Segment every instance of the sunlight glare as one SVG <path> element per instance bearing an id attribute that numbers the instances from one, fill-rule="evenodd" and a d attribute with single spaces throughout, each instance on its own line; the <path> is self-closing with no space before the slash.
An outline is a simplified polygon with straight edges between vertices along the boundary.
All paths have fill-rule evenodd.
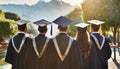
<path id="1" fill-rule="evenodd" d="M 81 3 L 83 3 L 83 0 L 61 0 L 63 1 L 70 4 L 76 6 L 74 5 L 80 6 Z"/>

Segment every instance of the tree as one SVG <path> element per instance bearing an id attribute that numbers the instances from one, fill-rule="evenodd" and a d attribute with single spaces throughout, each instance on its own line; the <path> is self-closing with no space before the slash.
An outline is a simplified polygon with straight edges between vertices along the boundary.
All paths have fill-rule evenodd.
<path id="1" fill-rule="evenodd" d="M 36 29 L 35 28 L 33 24 L 29 23 L 28 26 L 28 33 L 32 36 L 34 36 L 38 34 Z"/>
<path id="2" fill-rule="evenodd" d="M 4 20 L 0 20 L 0 42 L 6 38 L 7 38 L 16 34 L 18 30 L 17 31 L 17 27 L 13 22 L 15 21 L 6 19 Z"/>
<path id="3" fill-rule="evenodd" d="M 88 20 L 97 19 L 103 21 L 105 21 L 107 23 L 109 19 L 108 20 L 109 15 L 108 11 L 109 13 L 109 7 L 110 1 L 108 0 L 85 0 L 83 4 L 82 5 L 83 13 L 84 11 L 83 17 L 86 23 Z M 103 32 L 110 30 L 108 25 L 105 24 L 103 27 L 104 31 Z"/>
<path id="4" fill-rule="evenodd" d="M 5 17 L 4 13 L 0 8 L 0 19 L 5 19 Z"/>
<path id="5" fill-rule="evenodd" d="M 73 11 L 66 15 L 67 17 L 73 21 L 73 23 L 69 25 L 68 34 L 74 37 L 76 35 L 77 29 L 74 25 L 79 23 L 82 22 L 83 22 L 82 13 L 83 13 L 81 8 L 80 7 L 76 7 Z"/>
<path id="6" fill-rule="evenodd" d="M 115 28 L 113 27 L 119 27 L 120 25 L 120 20 L 119 22 L 120 14 L 120 8 L 119 10 L 120 4 L 119 6 L 120 1 L 118 0 L 113 0 L 115 1 L 111 0 L 85 0 L 83 4 L 82 5 L 83 10 L 84 14 L 83 16 L 85 21 L 91 20 L 92 19 L 96 19 L 100 20 L 105 21 L 105 22 L 104 26 L 103 24 L 104 32 L 110 30 Z"/>
<path id="7" fill-rule="evenodd" d="M 96 19 L 100 20 L 105 21 L 106 24 L 104 26 L 103 24 L 104 30 L 111 30 L 113 32 L 114 42 L 115 44 L 116 42 L 116 37 L 117 31 L 120 27 L 120 18 L 119 20 L 120 16 L 120 7 L 119 9 L 120 5 L 120 0 L 85 0 L 83 4 L 82 5 L 83 10 L 84 14 L 83 16 L 85 21 L 91 20 L 92 19 Z M 116 57 L 114 55 L 114 57 L 116 61 Z M 114 51 L 115 53 L 115 48 Z"/>
<path id="8" fill-rule="evenodd" d="M 5 17 L 6 19 L 15 20 L 15 21 L 20 20 L 20 16 L 19 18 L 18 14 L 10 12 L 5 12 Z"/>
<path id="9" fill-rule="evenodd" d="M 14 35 L 18 32 L 17 27 L 14 23 L 14 20 L 17 20 L 21 18 L 15 13 L 13 13 L 9 12 L 5 13 L 1 10 L 0 11 L 0 43 L 6 38 L 10 37 Z M 6 20 L 6 18 L 7 18 L 7 19 Z"/>
<path id="10" fill-rule="evenodd" d="M 0 8 L 0 20 L 5 19 L 4 13 Z M 0 38 L 0 42 L 4 39 Z"/>

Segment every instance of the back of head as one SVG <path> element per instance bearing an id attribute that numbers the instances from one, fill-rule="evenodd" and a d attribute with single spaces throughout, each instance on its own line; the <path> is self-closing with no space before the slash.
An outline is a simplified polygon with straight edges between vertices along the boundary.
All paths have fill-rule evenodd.
<path id="1" fill-rule="evenodd" d="M 105 22 L 98 20 L 91 20 L 87 21 L 91 24 L 91 28 L 90 31 L 93 32 L 99 32 L 102 36 L 102 30 L 101 25 L 105 23 Z"/>
<path id="2" fill-rule="evenodd" d="M 39 26 L 38 31 L 41 33 L 46 33 L 47 31 L 47 26 L 42 26 L 44 27 Z"/>
<path id="3" fill-rule="evenodd" d="M 84 28 L 78 28 L 77 39 L 78 42 L 81 46 L 81 48 L 88 48 L 89 47 L 89 43 L 90 37 L 86 30 L 87 30 L 87 28 L 83 29 Z"/>
<path id="4" fill-rule="evenodd" d="M 27 30 L 27 23 L 31 22 L 23 19 L 19 19 L 21 20 L 15 21 L 15 24 L 19 25 L 18 26 L 18 30 L 21 31 L 26 32 Z"/>
<path id="5" fill-rule="evenodd" d="M 40 19 L 42 20 L 35 21 L 34 24 L 38 25 L 38 31 L 43 34 L 46 34 L 47 30 L 47 25 L 51 24 L 52 23 L 44 19 Z"/>
<path id="6" fill-rule="evenodd" d="M 102 26 L 100 25 L 96 25 L 92 24 L 90 27 L 90 31 L 91 33 L 94 32 L 99 32 L 100 34 L 101 36 L 103 32 L 102 31 Z"/>
<path id="7" fill-rule="evenodd" d="M 100 27 L 100 25 L 97 25 L 91 24 L 91 29 L 94 31 L 99 31 Z"/>
<path id="8" fill-rule="evenodd" d="M 18 25 L 18 30 L 21 31 L 25 31 L 26 28 L 27 30 L 27 28 L 26 24 L 22 24 L 24 25 Z"/>
<path id="9" fill-rule="evenodd" d="M 68 27 L 67 29 L 67 25 L 66 27 L 60 26 L 58 26 L 59 31 L 67 31 Z"/>
<path id="10" fill-rule="evenodd" d="M 67 31 L 67 26 L 73 22 L 73 21 L 63 16 L 61 16 L 59 17 L 52 22 L 58 25 L 58 29 L 61 31 Z"/>
<path id="11" fill-rule="evenodd" d="M 87 31 L 87 27 L 83 28 L 78 27 L 78 32 L 79 32 L 83 33 Z"/>

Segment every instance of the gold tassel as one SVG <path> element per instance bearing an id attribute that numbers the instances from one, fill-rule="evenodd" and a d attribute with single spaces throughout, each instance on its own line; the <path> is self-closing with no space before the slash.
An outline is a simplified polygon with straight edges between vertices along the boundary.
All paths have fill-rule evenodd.
<path id="1" fill-rule="evenodd" d="M 102 30 L 102 26 L 100 24 L 99 32 L 101 36 L 103 34 Z"/>

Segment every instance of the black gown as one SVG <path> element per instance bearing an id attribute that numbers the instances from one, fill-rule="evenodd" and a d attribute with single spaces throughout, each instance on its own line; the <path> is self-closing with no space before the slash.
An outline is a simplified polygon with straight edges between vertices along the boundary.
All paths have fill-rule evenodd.
<path id="1" fill-rule="evenodd" d="M 46 54 L 46 50 L 48 42 L 49 42 L 49 38 L 48 38 L 44 35 L 43 34 L 39 34 L 39 35 L 32 39 L 29 44 L 30 47 L 28 48 L 26 52 L 27 54 L 25 58 L 26 58 L 25 63 L 25 65 L 26 69 L 48 69 L 46 68 L 47 66 L 47 60 L 48 54 Z M 35 42 L 36 43 L 33 42 L 34 40 Z"/>
<path id="2" fill-rule="evenodd" d="M 12 69 L 24 69 L 24 60 L 25 62 L 26 49 L 29 47 L 28 44 L 31 39 L 32 38 L 26 37 L 24 37 L 26 35 L 23 33 L 19 33 L 19 34 L 15 36 L 15 37 L 10 40 L 6 55 L 5 61 L 11 64 L 12 64 Z M 24 39 L 25 41 L 22 42 L 24 42 L 23 45 L 21 45 L 22 41 L 23 37 Z M 20 44 L 21 46 L 21 50 L 17 51 L 16 49 L 15 51 L 15 47 L 17 49 L 20 49 Z M 13 42 L 13 43 L 12 44 L 12 42 Z M 13 46 L 13 44 L 14 44 L 14 45 Z"/>
<path id="3" fill-rule="evenodd" d="M 107 61 L 111 57 L 111 54 L 112 53 L 109 44 L 106 38 L 104 36 L 101 36 L 99 33 L 93 33 L 91 34 L 91 39 L 95 45 L 95 48 L 96 48 L 96 52 L 98 56 L 98 59 L 100 63 L 101 69 L 108 69 L 108 62 Z M 98 42 L 96 43 L 96 41 L 93 36 L 95 36 L 97 38 Z M 93 36 L 92 35 L 93 35 Z M 103 37 L 104 37 L 104 38 Z M 99 45 L 98 45 L 99 44 Z"/>
<path id="4" fill-rule="evenodd" d="M 99 58 L 97 52 L 96 47 L 94 43 L 90 42 L 91 43 L 90 54 L 90 55 L 87 60 L 89 61 L 87 61 L 88 63 L 89 68 L 86 69 L 103 69 L 101 67 Z M 84 66 L 86 66 L 85 64 Z"/>
<path id="5" fill-rule="evenodd" d="M 82 54 L 83 60 L 82 59 L 83 63 L 82 61 L 83 65 L 83 67 L 82 65 L 83 69 L 101 69 L 100 63 L 98 59 L 98 56 L 96 52 L 96 48 L 94 44 L 93 45 L 92 41 L 89 41 L 90 46 L 88 51 L 86 52 L 87 54 L 86 55 L 86 59 Z M 79 45 L 80 45 L 80 44 L 79 43 Z M 80 46 L 80 48 L 81 48 L 81 47 Z M 82 53 L 82 52 L 81 51 L 81 53 Z"/>
<path id="6" fill-rule="evenodd" d="M 56 38 L 51 39 L 48 45 L 47 51 L 48 53 L 47 52 L 48 56 L 47 67 L 46 69 L 83 69 L 82 66 L 83 66 L 82 63 L 82 56 L 81 55 L 79 46 L 77 42 L 66 34 L 67 33 L 60 33 L 60 34 L 55 37 Z M 72 39 L 73 41 L 72 40 L 71 45 L 69 45 L 69 40 Z M 56 44 L 55 43 L 55 39 L 56 39 L 58 46 L 59 47 L 55 46 Z M 68 50 L 68 52 L 65 51 Z"/>

